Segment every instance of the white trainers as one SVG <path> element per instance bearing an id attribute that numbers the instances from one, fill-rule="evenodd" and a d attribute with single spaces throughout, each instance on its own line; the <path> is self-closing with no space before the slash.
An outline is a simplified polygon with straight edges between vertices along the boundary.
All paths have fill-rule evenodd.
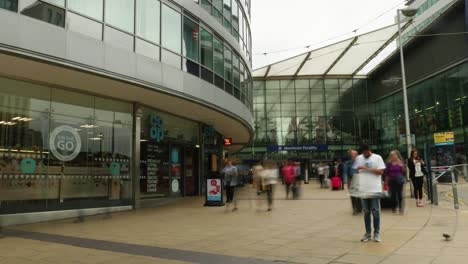
<path id="1" fill-rule="evenodd" d="M 366 233 L 361 240 L 361 242 L 367 242 L 371 240 L 371 235 L 367 233 Z"/>
<path id="2" fill-rule="evenodd" d="M 381 239 L 380 234 L 376 233 L 378 234 L 374 234 L 374 239 L 372 239 L 376 242 L 381 242 Z"/>

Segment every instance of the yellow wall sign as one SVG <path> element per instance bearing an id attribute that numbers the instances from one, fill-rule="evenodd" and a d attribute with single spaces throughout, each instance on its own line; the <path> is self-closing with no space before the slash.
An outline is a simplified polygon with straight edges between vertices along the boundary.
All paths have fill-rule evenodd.
<path id="1" fill-rule="evenodd" d="M 434 141 L 435 145 L 452 145 L 455 143 L 454 132 L 446 132 L 442 133 L 435 133 L 434 136 Z"/>

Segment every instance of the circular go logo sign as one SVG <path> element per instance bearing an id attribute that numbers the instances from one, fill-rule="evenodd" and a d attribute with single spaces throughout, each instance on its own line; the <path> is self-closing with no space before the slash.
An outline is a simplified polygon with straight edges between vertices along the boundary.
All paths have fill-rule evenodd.
<path id="1" fill-rule="evenodd" d="M 82 145 L 80 135 L 72 127 L 63 125 L 58 127 L 54 129 L 50 135 L 49 142 L 49 146 L 51 151 L 56 158 L 62 161 L 70 161 L 76 158 L 80 152 Z"/>

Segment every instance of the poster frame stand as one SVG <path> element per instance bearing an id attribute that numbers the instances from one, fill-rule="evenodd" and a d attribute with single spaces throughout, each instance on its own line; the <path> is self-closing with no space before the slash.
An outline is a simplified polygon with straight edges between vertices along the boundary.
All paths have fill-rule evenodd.
<path id="1" fill-rule="evenodd" d="M 207 177 L 207 178 L 205 182 L 206 186 L 205 191 L 205 202 L 204 206 L 207 207 L 220 207 L 225 206 L 224 199 L 224 185 L 222 177 L 221 177 L 218 175 L 216 176 Z M 220 200 L 209 200 L 208 197 L 209 196 L 208 193 L 209 192 L 208 183 L 212 181 L 213 180 L 219 180 L 220 186 Z"/>

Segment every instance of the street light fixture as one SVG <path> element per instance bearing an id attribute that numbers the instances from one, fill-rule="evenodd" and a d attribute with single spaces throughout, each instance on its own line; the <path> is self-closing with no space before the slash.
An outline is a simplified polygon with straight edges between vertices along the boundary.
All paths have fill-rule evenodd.
<path id="1" fill-rule="evenodd" d="M 404 9 L 398 9 L 397 14 L 399 38 L 400 56 L 401 63 L 403 92 L 403 97 L 404 109 L 405 119 L 406 145 L 408 158 L 410 155 L 412 147 L 410 125 L 408 101 L 407 90 L 406 73 L 404 59 L 404 49 L 403 47 L 401 26 L 400 11 L 403 16 L 410 18 L 416 15 L 419 9 L 408 8 Z"/>

